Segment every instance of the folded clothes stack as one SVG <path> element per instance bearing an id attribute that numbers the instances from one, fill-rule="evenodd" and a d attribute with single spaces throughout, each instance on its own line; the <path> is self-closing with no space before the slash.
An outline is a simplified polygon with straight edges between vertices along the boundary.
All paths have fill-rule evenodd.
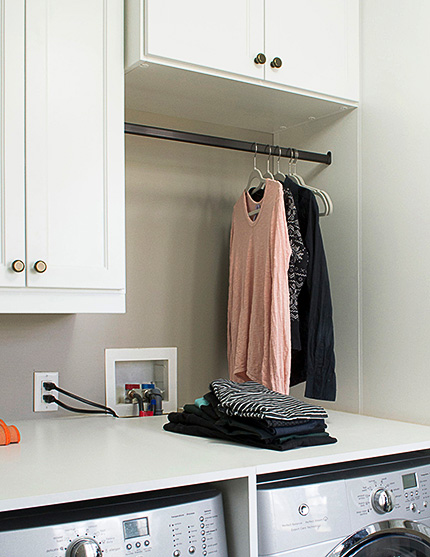
<path id="1" fill-rule="evenodd" d="M 217 379 L 210 384 L 210 391 L 192 404 L 185 405 L 183 412 L 175 412 L 168 415 L 169 422 L 163 426 L 166 431 L 204 437 L 223 439 L 257 447 L 282 451 L 299 447 L 333 443 L 337 441 L 326 432 L 325 420 L 327 413 L 322 407 L 309 404 L 291 396 L 272 391 L 253 381 L 238 383 L 225 379 Z"/>

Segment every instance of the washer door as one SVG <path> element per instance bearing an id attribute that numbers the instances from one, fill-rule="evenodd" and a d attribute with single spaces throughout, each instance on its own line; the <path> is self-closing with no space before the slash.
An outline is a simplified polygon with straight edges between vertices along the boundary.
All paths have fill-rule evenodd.
<path id="1" fill-rule="evenodd" d="M 377 523 L 368 526 L 350 536 L 333 549 L 326 557 L 430 557 L 430 528 L 422 524 L 405 520 L 391 520 Z"/>

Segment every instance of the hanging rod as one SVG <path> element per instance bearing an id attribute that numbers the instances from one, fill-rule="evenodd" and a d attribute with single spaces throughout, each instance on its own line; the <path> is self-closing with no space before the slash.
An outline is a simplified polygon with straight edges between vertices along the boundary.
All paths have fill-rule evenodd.
<path id="1" fill-rule="evenodd" d="M 125 133 L 128 134 L 185 142 L 195 144 L 217 147 L 254 153 L 269 154 L 269 152 L 274 156 L 279 156 L 289 158 L 294 154 L 297 159 L 306 161 L 326 164 L 330 165 L 332 161 L 332 155 L 330 151 L 325 154 L 293 149 L 295 150 L 292 154 L 292 149 L 278 146 L 219 137 L 189 132 L 168 129 L 130 123 L 125 122 Z"/>

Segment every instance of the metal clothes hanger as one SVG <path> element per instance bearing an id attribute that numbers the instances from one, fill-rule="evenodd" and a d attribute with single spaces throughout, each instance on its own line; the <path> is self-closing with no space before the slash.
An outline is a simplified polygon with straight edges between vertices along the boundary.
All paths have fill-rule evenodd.
<path id="1" fill-rule="evenodd" d="M 264 187 L 266 180 L 264 176 L 261 172 L 257 167 L 257 157 L 258 145 L 259 144 L 255 143 L 254 162 L 254 166 L 252 171 L 249 176 L 247 186 L 245 190 L 248 193 L 252 188 L 255 191 L 257 191 L 263 187 Z M 260 210 L 259 206 L 258 209 L 248 212 L 248 216 L 256 215 Z M 258 182 L 254 188 L 253 183 L 256 179 Z"/>
<path id="2" fill-rule="evenodd" d="M 270 163 L 271 151 L 271 147 L 269 144 L 268 147 L 269 153 L 266 166 L 266 171 L 263 176 L 268 179 L 274 180 L 274 177 L 270 170 Z"/>
<path id="3" fill-rule="evenodd" d="M 288 165 L 288 177 L 292 180 L 299 185 L 303 185 L 299 181 L 297 176 L 296 175 L 293 171 L 292 167 L 294 159 L 295 154 L 295 150 L 292 148 L 290 148 L 290 157 Z"/>
<path id="4" fill-rule="evenodd" d="M 274 179 L 282 183 L 285 181 L 286 177 L 286 175 L 281 172 L 280 167 L 281 148 L 278 146 L 279 151 L 277 159 L 277 170 L 274 176 Z"/>
<path id="5" fill-rule="evenodd" d="M 292 159 L 290 159 L 292 169 L 290 175 L 294 180 L 297 184 L 308 189 L 310 189 L 310 188 L 305 182 L 302 176 L 298 175 L 297 172 L 297 163 L 298 157 L 296 149 L 292 149 Z"/>
<path id="6" fill-rule="evenodd" d="M 261 208 L 261 205 L 260 207 L 256 209 L 249 212 L 248 211 L 248 216 L 252 216 L 256 215 L 260 212 Z"/>
<path id="7" fill-rule="evenodd" d="M 317 196 L 319 194 L 321 198 L 325 200 L 326 205 L 325 206 L 325 213 L 319 216 L 329 216 L 333 211 L 333 203 L 328 193 L 324 190 L 316 190 L 315 188 L 315 192 Z M 313 190 L 310 186 L 311 191 L 314 191 Z"/>
<path id="8" fill-rule="evenodd" d="M 271 145 L 266 146 L 268 147 L 269 153 L 266 166 L 266 171 L 263 175 L 264 180 L 265 179 L 269 179 L 274 180 L 274 177 L 270 170 Z M 264 189 L 265 185 L 265 182 L 255 187 L 253 191 L 254 193 L 260 190 L 260 189 Z"/>
<path id="9" fill-rule="evenodd" d="M 255 143 L 254 162 L 253 170 L 251 172 L 249 176 L 246 188 L 247 192 L 248 191 L 253 187 L 252 185 L 253 181 L 258 180 L 258 184 L 257 187 L 258 189 L 262 187 L 265 183 L 265 179 L 263 175 L 259 169 L 257 167 L 257 155 L 258 145 L 259 144 Z"/>
<path id="10" fill-rule="evenodd" d="M 266 167 L 266 171 L 263 175 L 264 182 L 260 184 L 253 189 L 253 193 L 254 193 L 260 190 L 264 189 L 266 183 L 266 179 L 274 180 L 274 177 L 270 170 L 270 164 L 271 150 L 272 150 L 270 145 L 267 146 L 269 151 Z M 257 214 L 259 213 L 261 208 L 261 204 L 258 204 L 256 209 L 249 212 L 248 211 L 248 216 L 252 216 Z"/>
<path id="11" fill-rule="evenodd" d="M 290 160 L 289 170 L 290 176 L 299 186 L 307 188 L 315 194 L 322 201 L 323 205 L 323 210 L 319 212 L 319 216 L 329 216 L 333 211 L 333 204 L 331 199 L 328 193 L 323 190 L 307 185 L 304 180 L 301 176 L 297 174 L 297 162 L 298 158 L 296 150 L 292 149 L 292 157 Z M 291 165 L 293 169 L 290 173 Z"/>

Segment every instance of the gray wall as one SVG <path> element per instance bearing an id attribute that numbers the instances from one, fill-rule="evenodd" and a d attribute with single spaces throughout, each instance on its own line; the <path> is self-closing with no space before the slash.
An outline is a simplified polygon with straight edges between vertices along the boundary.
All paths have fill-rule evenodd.
<path id="1" fill-rule="evenodd" d="M 138 137 L 126 136 L 127 312 L 122 315 L 0 315 L 1 376 L 0 417 L 9 423 L 16 419 L 52 417 L 52 413 L 33 414 L 32 409 L 32 370 L 59 371 L 62 387 L 104 403 L 104 348 L 178 346 L 178 395 L 180 405 L 206 392 L 209 381 L 226 374 L 226 315 L 228 272 L 228 246 L 232 207 L 243 190 L 252 167 L 252 155 L 244 153 Z M 126 120 L 218 135 L 269 142 L 268 135 L 157 117 L 153 115 L 128 114 Z M 65 415 L 65 410 L 59 410 L 55 415 Z"/>
<path id="2" fill-rule="evenodd" d="M 298 167 L 312 183 L 328 190 L 334 201 L 334 214 L 322 223 L 331 280 L 334 306 L 339 397 L 333 408 L 421 423 L 430 423 L 427 400 L 430 388 L 429 265 L 426 233 L 430 228 L 430 190 L 428 186 L 426 149 L 430 142 L 430 124 L 427 109 L 430 78 L 425 58 L 430 48 L 426 24 L 430 19 L 430 5 L 419 0 L 404 3 L 398 0 L 362 1 L 362 97 L 360 111 L 309 123 L 284 132 L 278 140 L 285 145 L 334 152 L 334 165 L 323 170 L 313 165 Z M 252 165 L 251 155 L 142 138 L 127 137 L 127 315 L 0 315 L 1 374 L 0 417 L 8 421 L 32 417 L 32 370 L 59 370 L 61 385 L 100 401 L 104 401 L 104 349 L 110 347 L 178 346 L 179 404 L 183 403 L 202 393 L 213 378 L 226 375 L 225 342 L 229 230 L 232 206 L 241 193 Z M 126 119 L 269 143 L 267 135 L 145 115 L 129 114 Z"/>
<path id="3" fill-rule="evenodd" d="M 430 143 L 430 125 L 429 104 L 430 74 L 428 64 L 430 45 L 428 26 L 430 19 L 430 3 L 419 0 L 404 2 L 397 0 L 362 0 L 362 163 L 363 329 L 364 413 L 420 423 L 430 424 L 428 401 L 430 390 L 429 364 L 430 360 L 430 302 L 429 285 L 430 267 L 428 234 L 430 230 L 430 194 L 428 170 L 428 150 Z"/>
<path id="4" fill-rule="evenodd" d="M 359 218 L 358 149 L 358 110 L 342 112 L 337 115 L 312 121 L 281 133 L 276 141 L 283 145 L 288 145 L 319 152 L 333 151 L 333 163 L 328 167 L 300 161 L 297 166 L 298 173 L 312 186 L 319 187 L 329 193 L 334 205 L 333 213 L 327 217 L 321 217 L 320 221 L 329 272 L 332 298 L 335 334 L 336 369 L 338 388 L 336 403 L 322 403 L 327 408 L 355 412 L 359 412 L 361 395 L 361 367 L 360 352 L 359 245 L 358 240 Z M 292 389 L 292 395 L 303 396 L 303 384 Z M 287 171 L 289 165 L 285 163 L 281 166 Z"/>

